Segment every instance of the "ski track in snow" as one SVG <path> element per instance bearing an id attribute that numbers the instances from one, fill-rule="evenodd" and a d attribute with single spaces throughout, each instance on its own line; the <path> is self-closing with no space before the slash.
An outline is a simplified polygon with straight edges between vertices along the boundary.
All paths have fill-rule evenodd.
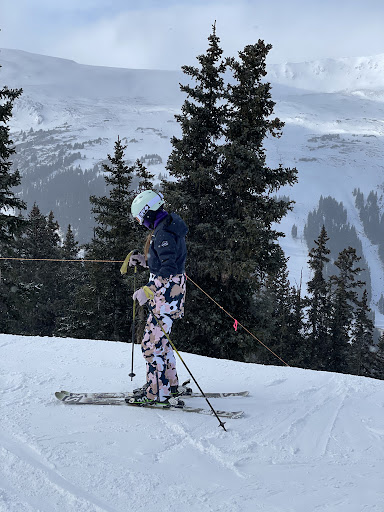
<path id="1" fill-rule="evenodd" d="M 358 377 L 290 368 L 254 365 L 206 358 L 189 354 L 183 355 L 205 391 L 250 389 L 251 396 L 211 400 L 213 407 L 245 411 L 245 418 L 226 421 L 227 432 L 222 431 L 215 417 L 137 408 L 98 406 L 79 407 L 58 402 L 52 393 L 64 387 L 72 390 L 113 391 L 136 387 L 140 377 L 144 378 L 144 363 L 138 346 L 135 355 L 136 382 L 131 383 L 127 376 L 130 370 L 130 346 L 124 343 L 0 335 L 0 388 L 1 420 L 0 449 L 0 512 L 146 512 L 153 508 L 160 512 L 383 512 L 384 430 L 384 382 Z M 208 406 L 203 398 L 195 398 L 192 403 L 203 407 Z M 179 363 L 180 378 L 188 377 Z"/>
<path id="2" fill-rule="evenodd" d="M 236 461 L 228 460 L 228 454 L 227 454 L 215 446 L 207 437 L 198 439 L 189 434 L 182 425 L 169 422 L 164 418 L 160 417 L 160 419 L 165 425 L 168 428 L 179 438 L 179 442 L 185 445 L 188 444 L 194 448 L 203 455 L 214 460 L 226 469 L 228 469 L 233 472 L 236 477 L 245 478 L 245 475 L 240 472 L 236 467 Z"/>
<path id="3" fill-rule="evenodd" d="M 7 482 L 7 487 L 5 497 L 5 504 L 10 502 L 9 496 L 10 494 L 17 498 L 17 512 L 21 504 L 25 503 L 27 509 L 32 506 L 31 510 L 37 510 L 45 512 L 50 512 L 57 507 L 71 506 L 73 510 L 80 511 L 110 512 L 114 510 L 79 487 L 64 479 L 48 461 L 31 446 L 19 439 L 15 441 L 0 435 L 1 457 L 3 459 L 2 466 L 6 468 L 1 480 Z M 28 504 L 24 502 L 26 498 L 22 488 L 28 488 L 33 490 L 33 496 L 27 496 Z"/>

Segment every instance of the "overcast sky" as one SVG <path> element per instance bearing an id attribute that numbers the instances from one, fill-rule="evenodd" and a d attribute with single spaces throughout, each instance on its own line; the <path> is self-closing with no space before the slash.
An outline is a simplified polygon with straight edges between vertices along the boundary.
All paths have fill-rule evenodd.
<path id="1" fill-rule="evenodd" d="M 206 51 L 208 36 L 216 19 L 217 32 L 226 56 L 235 55 L 248 44 L 253 44 L 260 38 L 273 45 L 267 63 L 297 62 L 329 57 L 367 56 L 384 53 L 384 0 L 157 0 L 0 0 L 0 48 L 14 48 L 42 54 L 71 59 L 84 64 L 136 68 L 161 69 L 178 69 L 185 64 L 195 64 L 195 56 Z"/>

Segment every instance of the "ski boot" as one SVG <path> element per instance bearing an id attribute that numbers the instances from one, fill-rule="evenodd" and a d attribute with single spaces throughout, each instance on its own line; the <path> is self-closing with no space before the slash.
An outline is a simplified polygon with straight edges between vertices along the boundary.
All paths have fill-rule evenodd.
<path id="1" fill-rule="evenodd" d="M 142 386 L 133 390 L 133 395 L 142 395 L 140 394 L 145 393 L 150 384 L 147 382 Z"/>
<path id="2" fill-rule="evenodd" d="M 153 405 L 166 408 L 169 407 L 177 407 L 181 408 L 186 404 L 177 397 L 172 396 L 163 401 L 160 401 L 156 399 L 151 399 L 146 396 L 146 392 L 142 390 L 142 393 L 136 393 L 131 397 L 125 398 L 125 402 L 129 404 L 141 406 L 149 405 Z"/>
<path id="3" fill-rule="evenodd" d="M 172 397 L 183 396 L 183 395 L 187 396 L 192 394 L 192 388 L 187 387 L 187 384 L 191 383 L 190 382 L 190 380 L 186 380 L 182 385 L 176 386 L 171 386 L 171 393 Z"/>

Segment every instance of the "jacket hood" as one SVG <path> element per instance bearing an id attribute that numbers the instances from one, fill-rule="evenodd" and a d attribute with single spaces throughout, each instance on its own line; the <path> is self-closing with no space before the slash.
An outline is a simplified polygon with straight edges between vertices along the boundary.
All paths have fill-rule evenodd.
<path id="1" fill-rule="evenodd" d="M 164 230 L 174 233 L 178 236 L 181 237 L 185 237 L 188 232 L 188 227 L 180 216 L 174 213 L 171 213 L 173 214 L 169 214 L 172 220 L 168 225 L 168 218 L 166 218 L 164 222 L 159 225 L 159 227 L 162 226 Z"/>

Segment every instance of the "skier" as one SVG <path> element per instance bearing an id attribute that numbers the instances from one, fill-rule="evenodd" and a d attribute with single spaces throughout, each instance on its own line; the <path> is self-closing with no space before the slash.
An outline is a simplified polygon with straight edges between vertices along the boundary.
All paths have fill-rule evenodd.
<path id="1" fill-rule="evenodd" d="M 169 213 L 164 210 L 164 199 L 162 193 L 149 190 L 145 190 L 136 196 L 131 205 L 132 216 L 142 225 L 151 231 L 148 235 L 143 254 L 135 250 L 130 253 L 129 266 L 134 266 L 138 264 L 150 270 L 149 283 L 134 293 L 133 299 L 138 301 L 140 305 L 148 304 L 149 313 L 141 346 L 147 369 L 147 383 L 142 387 L 134 391 L 135 403 L 168 402 L 170 398 L 179 394 L 179 385 L 176 367 L 175 355 L 167 338 L 159 325 L 159 321 L 165 332 L 169 335 L 174 320 L 183 317 L 186 286 L 185 264 L 187 252 L 185 239 L 188 229 L 181 217 L 174 213 Z"/>

